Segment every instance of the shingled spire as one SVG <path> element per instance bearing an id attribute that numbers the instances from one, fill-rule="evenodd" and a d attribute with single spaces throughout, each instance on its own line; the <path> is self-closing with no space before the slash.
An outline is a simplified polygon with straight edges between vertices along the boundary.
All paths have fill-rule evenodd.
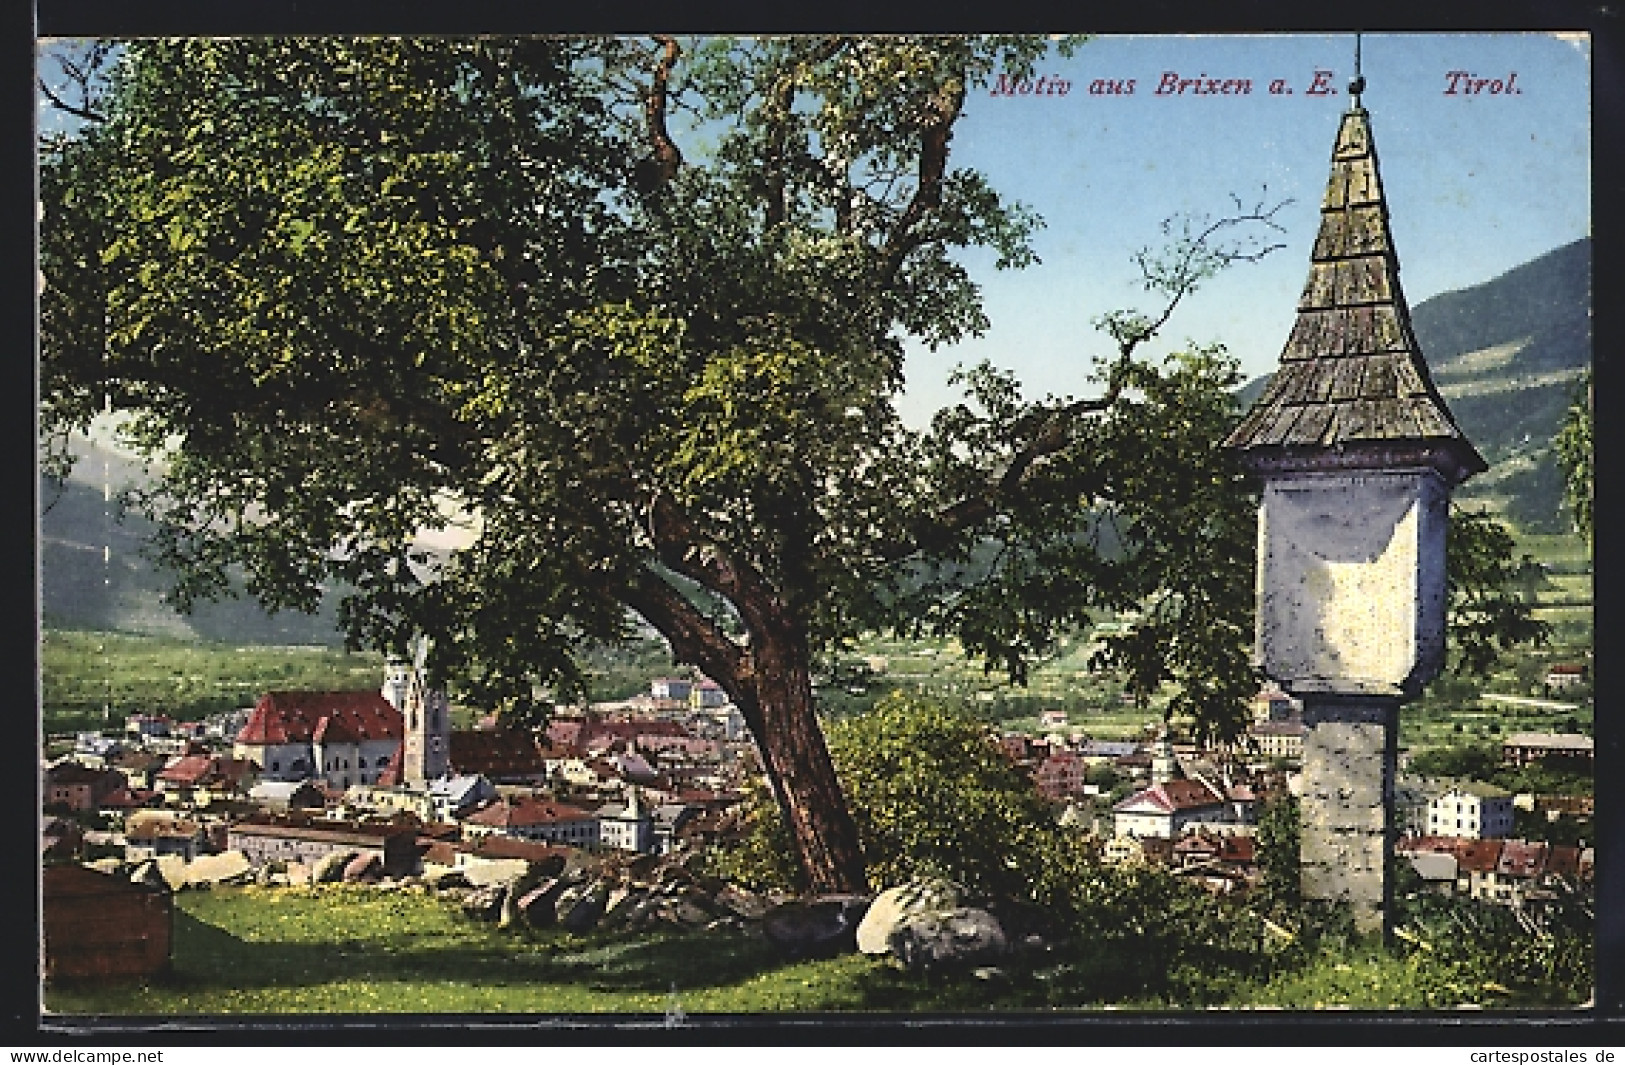
<path id="1" fill-rule="evenodd" d="M 1432 381 L 1412 327 L 1403 293 L 1368 115 L 1360 101 L 1363 79 L 1351 85 L 1351 104 L 1339 127 L 1308 278 L 1276 375 L 1226 443 L 1255 461 L 1319 450 L 1392 452 L 1396 443 L 1422 445 L 1437 464 L 1451 467 L 1447 475 L 1455 483 L 1488 467 L 1462 433 Z"/>

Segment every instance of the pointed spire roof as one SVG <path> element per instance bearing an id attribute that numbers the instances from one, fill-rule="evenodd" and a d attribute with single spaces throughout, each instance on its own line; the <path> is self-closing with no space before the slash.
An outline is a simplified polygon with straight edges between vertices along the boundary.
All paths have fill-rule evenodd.
<path id="1" fill-rule="evenodd" d="M 1368 114 L 1359 100 L 1363 82 L 1356 81 L 1338 132 L 1308 277 L 1278 369 L 1258 400 L 1226 441 L 1228 447 L 1247 450 L 1255 461 L 1267 455 L 1329 450 L 1392 454 L 1396 445 L 1420 445 L 1437 458 L 1448 457 L 1454 482 L 1488 467 L 1459 428 L 1433 382 L 1413 330 L 1399 280 L 1399 262 L 1393 243 Z"/>

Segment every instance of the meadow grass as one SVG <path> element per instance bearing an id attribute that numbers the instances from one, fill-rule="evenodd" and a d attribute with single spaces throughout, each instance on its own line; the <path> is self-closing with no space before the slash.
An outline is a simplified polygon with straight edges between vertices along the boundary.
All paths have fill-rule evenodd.
<path id="1" fill-rule="evenodd" d="M 817 960 L 786 960 L 765 940 L 735 931 L 569 934 L 555 930 L 503 930 L 467 917 L 452 904 L 425 894 L 330 884 L 311 888 L 221 888 L 176 894 L 171 972 L 144 984 L 47 988 L 46 1012 L 61 1019 L 89 1016 L 245 1016 L 409 1014 L 515 1014 L 561 1016 L 663 1017 L 675 1008 L 687 1015 L 836 1012 L 1092 1011 L 1102 1009 L 1179 1010 L 1187 1003 L 1112 993 L 1114 959 L 1081 945 L 1038 966 L 1015 964 L 986 980 L 968 972 L 949 977 L 910 974 L 885 959 L 852 954 Z M 1421 954 L 1400 955 L 1370 944 L 1320 953 L 1264 981 L 1206 974 L 1220 993 L 1204 995 L 1210 1005 L 1234 1008 L 1437 1010 L 1463 1004 L 1512 1007 L 1540 1004 L 1531 996 L 1464 984 L 1457 973 Z M 1086 992 L 1066 974 L 1098 969 Z"/>

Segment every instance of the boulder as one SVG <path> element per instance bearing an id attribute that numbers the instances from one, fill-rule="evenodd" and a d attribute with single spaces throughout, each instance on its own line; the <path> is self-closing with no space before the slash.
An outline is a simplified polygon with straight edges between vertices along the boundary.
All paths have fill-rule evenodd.
<path id="1" fill-rule="evenodd" d="M 253 868 L 246 855 L 239 851 L 226 851 L 219 854 L 199 856 L 187 868 L 187 878 L 191 886 L 217 885 L 246 882 L 253 877 Z"/>
<path id="2" fill-rule="evenodd" d="M 186 860 L 178 855 L 163 855 L 154 859 L 158 870 L 172 891 L 177 891 L 187 886 L 189 880 Z"/>
<path id="3" fill-rule="evenodd" d="M 335 850 L 322 857 L 311 870 L 311 880 L 312 884 L 336 883 L 342 880 L 346 868 L 356 856 L 358 852 L 345 850 Z"/>
<path id="4" fill-rule="evenodd" d="M 158 864 L 154 861 L 150 860 L 141 863 L 132 870 L 129 878 L 131 883 L 159 891 L 170 892 L 173 888 L 160 871 Z"/>
<path id="5" fill-rule="evenodd" d="M 609 891 L 608 887 L 599 881 L 567 888 L 560 896 L 555 911 L 558 923 L 565 931 L 578 934 L 588 931 L 597 925 L 603 914 Z"/>
<path id="6" fill-rule="evenodd" d="M 496 921 L 501 916 L 504 902 L 508 894 L 507 888 L 501 884 L 472 889 L 462 900 L 461 907 L 464 913 L 477 920 L 486 921 Z"/>
<path id="7" fill-rule="evenodd" d="M 829 957 L 856 949 L 856 929 L 871 902 L 868 895 L 828 895 L 777 905 L 764 916 L 762 926 L 767 939 L 791 958 Z"/>
<path id="8" fill-rule="evenodd" d="M 985 909 L 960 907 L 949 910 L 916 913 L 903 920 L 893 931 L 890 941 L 891 953 L 910 971 L 922 972 L 953 968 L 985 966 L 1003 957 L 1009 949 L 1008 941 L 997 919 Z"/>
<path id="9" fill-rule="evenodd" d="M 383 876 L 383 864 L 381 856 L 375 852 L 362 852 L 357 854 L 344 866 L 341 876 L 342 881 L 347 883 L 376 881 Z"/>
<path id="10" fill-rule="evenodd" d="M 774 904 L 765 896 L 737 885 L 725 884 L 713 897 L 716 904 L 724 910 L 742 919 L 754 921 L 763 919 Z"/>
<path id="11" fill-rule="evenodd" d="M 657 873 L 661 863 L 660 856 L 652 854 L 641 854 L 631 859 L 626 865 L 625 870 L 627 876 L 634 881 L 647 882 Z"/>
<path id="12" fill-rule="evenodd" d="M 958 885 L 940 878 L 920 878 L 881 891 L 867 911 L 856 932 L 856 947 L 864 954 L 881 955 L 891 953 L 890 938 L 902 922 L 916 914 L 952 910 L 961 905 L 964 893 Z"/>
<path id="13" fill-rule="evenodd" d="M 312 883 L 312 870 L 310 866 L 299 862 L 289 862 L 286 871 L 287 882 L 292 886 L 306 886 Z"/>
<path id="14" fill-rule="evenodd" d="M 82 863 L 87 867 L 108 875 L 117 876 L 124 872 L 124 860 L 117 857 L 103 857 Z"/>
<path id="15" fill-rule="evenodd" d="M 428 888 L 434 891 L 442 891 L 471 886 L 468 879 L 461 870 L 453 869 L 437 869 L 424 874 L 423 881 Z"/>
<path id="16" fill-rule="evenodd" d="M 517 899 L 516 908 L 520 917 L 532 927 L 549 927 L 556 923 L 557 917 L 556 909 L 558 898 L 567 885 L 559 878 L 547 878 Z"/>
<path id="17" fill-rule="evenodd" d="M 472 863 L 462 870 L 468 882 L 476 888 L 485 888 L 495 886 L 510 887 L 517 883 L 527 874 L 531 863 L 524 858 L 504 858 L 502 859 L 483 859 Z"/>

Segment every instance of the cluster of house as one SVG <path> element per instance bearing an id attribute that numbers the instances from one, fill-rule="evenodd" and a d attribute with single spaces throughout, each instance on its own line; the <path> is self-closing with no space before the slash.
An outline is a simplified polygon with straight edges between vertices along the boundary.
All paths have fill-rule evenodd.
<path id="1" fill-rule="evenodd" d="M 1233 750 L 1206 751 L 1173 742 L 1166 733 L 1152 742 L 1094 740 L 1061 734 L 1068 724 L 1063 711 L 1045 711 L 1039 725 L 1052 731 L 1043 741 L 1012 733 L 1002 738 L 1007 751 L 1030 772 L 1041 795 L 1068 808 L 1063 820 L 1089 827 L 1102 840 L 1101 855 L 1107 863 L 1148 862 L 1163 865 L 1220 893 L 1243 890 L 1258 880 L 1254 839 L 1259 806 L 1270 794 L 1297 792 L 1304 728 L 1300 703 L 1278 690 L 1267 688 L 1257 695 L 1246 739 Z M 1394 812 L 1398 833 L 1410 842 L 1407 850 L 1433 890 L 1452 890 L 1494 902 L 1519 902 L 1546 897 L 1557 887 L 1589 887 L 1591 850 L 1512 840 L 1516 807 L 1547 816 L 1590 819 L 1590 797 L 1516 795 L 1482 781 L 1426 779 L 1404 776 L 1394 791 Z M 1503 739 L 1503 761 L 1511 766 L 1562 761 L 1590 765 L 1594 741 L 1584 735 L 1517 733 Z M 1116 778 L 1131 781 L 1135 789 L 1108 807 L 1100 803 L 1106 789 L 1088 780 L 1092 768 L 1110 765 Z M 1460 877 L 1441 875 L 1446 862 L 1437 855 L 1464 847 Z M 1486 861 L 1496 868 L 1477 869 L 1473 863 Z"/>
<path id="2" fill-rule="evenodd" d="M 256 866 L 278 861 L 312 864 L 335 852 L 375 855 L 386 868 L 410 871 L 540 857 L 560 846 L 664 854 L 682 839 L 712 831 L 721 813 L 736 802 L 751 762 L 739 713 L 708 684 L 662 679 L 643 697 L 556 716 L 544 733 L 494 725 L 454 730 L 445 696 L 424 687 L 413 670 L 392 662 L 381 691 L 268 692 L 250 709 L 199 726 L 133 714 L 124 737 L 83 736 L 74 753 L 45 767 L 43 836 L 47 857 L 199 858 L 234 851 Z M 51 814 L 95 812 L 110 831 L 85 831 L 76 819 Z"/>
<path id="3" fill-rule="evenodd" d="M 561 846 L 658 854 L 716 830 L 755 767 L 743 720 L 715 683 L 663 677 L 634 699 L 556 715 L 542 731 L 502 728 L 493 721 L 455 730 L 448 703 L 403 663 L 391 663 L 380 691 L 266 693 L 250 708 L 195 724 L 133 714 L 123 737 L 83 736 L 74 753 L 46 767 L 46 811 L 99 813 L 111 831 L 84 831 L 74 819 L 46 816 L 43 835 L 48 857 L 178 858 L 188 862 L 223 852 L 239 852 L 256 866 L 278 861 L 311 864 L 336 851 L 374 856 L 386 867 L 419 870 L 539 857 Z M 1247 738 L 1237 749 L 1207 752 L 1163 734 L 1147 740 L 1095 740 L 1067 730 L 1065 712 L 1048 710 L 1040 721 L 1048 735 L 1005 734 L 1000 745 L 1068 822 L 1096 834 L 1104 862 L 1158 862 L 1221 893 L 1244 889 L 1258 878 L 1253 838 L 1260 804 L 1269 794 L 1292 791 L 1302 746 L 1301 706 L 1278 690 L 1259 692 Z M 1460 847 L 1510 836 L 1515 802 L 1557 816 L 1590 816 L 1582 798 L 1513 796 L 1486 783 L 1403 779 L 1395 793 L 1395 817 L 1427 882 L 1497 901 L 1537 898 L 1551 876 L 1589 878 L 1590 853 L 1549 847 L 1523 881 L 1523 859 L 1504 856 Z M 1503 743 L 1507 763 L 1592 758 L 1590 737 L 1516 733 Z M 1513 856 L 1539 845 L 1505 841 Z"/>

